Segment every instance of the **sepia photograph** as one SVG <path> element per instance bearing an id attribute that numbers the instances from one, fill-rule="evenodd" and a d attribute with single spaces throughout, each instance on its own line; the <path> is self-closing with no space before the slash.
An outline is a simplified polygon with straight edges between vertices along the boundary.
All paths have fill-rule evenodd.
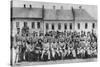
<path id="1" fill-rule="evenodd" d="M 11 30 L 10 37 L 11 42 L 10 47 L 10 65 L 13 66 L 30 66 L 39 65 L 58 64 L 76 63 L 85 62 L 96 62 L 98 57 L 98 36 L 97 32 L 98 27 L 97 11 L 97 5 L 89 5 L 65 3 L 60 3 L 44 2 L 26 1 L 20 0 L 22 1 L 16 0 L 11 0 L 10 3 L 10 8 L 11 12 L 10 19 L 10 28 L 11 26 L 10 32 Z"/>

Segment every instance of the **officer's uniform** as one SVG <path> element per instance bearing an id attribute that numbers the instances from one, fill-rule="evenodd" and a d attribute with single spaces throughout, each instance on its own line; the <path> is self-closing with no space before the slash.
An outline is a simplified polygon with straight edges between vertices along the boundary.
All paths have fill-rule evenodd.
<path id="1" fill-rule="evenodd" d="M 20 34 L 16 34 L 15 37 L 15 43 L 14 47 L 16 48 L 16 53 L 15 62 L 21 61 L 23 58 L 21 54 L 22 47 L 23 47 L 22 43 L 22 39 Z"/>

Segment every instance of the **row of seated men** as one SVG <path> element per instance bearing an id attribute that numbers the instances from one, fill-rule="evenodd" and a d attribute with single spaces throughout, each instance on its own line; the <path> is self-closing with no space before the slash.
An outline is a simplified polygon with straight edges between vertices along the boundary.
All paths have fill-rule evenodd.
<path id="1" fill-rule="evenodd" d="M 14 39 L 15 44 L 14 46 L 16 51 L 16 55 L 17 57 L 15 61 L 15 62 L 28 61 L 43 61 L 58 60 L 72 59 L 79 58 L 90 58 L 97 57 L 97 38 L 95 34 L 91 33 L 90 33 L 87 35 L 83 34 L 83 36 L 76 33 L 74 35 L 72 31 L 71 34 L 68 35 L 68 36 L 60 34 L 58 35 L 57 33 L 56 36 L 53 36 L 53 34 L 51 35 L 44 36 L 41 38 L 40 36 L 40 38 L 29 36 L 30 35 L 23 37 L 25 36 L 19 35 L 18 36 L 19 32 L 18 31 L 17 36 L 15 36 L 15 41 Z"/>

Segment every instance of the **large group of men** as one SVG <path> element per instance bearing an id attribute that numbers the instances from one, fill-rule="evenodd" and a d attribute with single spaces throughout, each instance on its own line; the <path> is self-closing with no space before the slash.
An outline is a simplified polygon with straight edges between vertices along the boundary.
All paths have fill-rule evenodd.
<path id="1" fill-rule="evenodd" d="M 20 28 L 17 28 L 17 33 L 13 38 L 14 46 L 14 50 L 16 50 L 16 53 L 15 62 L 28 61 L 54 61 L 59 60 L 72 59 L 81 58 L 79 59 L 92 58 L 97 57 L 97 34 L 92 31 L 93 32 L 88 31 L 88 32 L 83 31 L 79 32 L 75 31 L 71 32 L 72 31 L 63 31 L 65 32 L 54 31 L 46 32 L 45 34 L 41 33 L 38 36 L 34 31 L 33 33 L 29 33 L 29 29 L 28 28 L 24 28 L 20 30 Z"/>

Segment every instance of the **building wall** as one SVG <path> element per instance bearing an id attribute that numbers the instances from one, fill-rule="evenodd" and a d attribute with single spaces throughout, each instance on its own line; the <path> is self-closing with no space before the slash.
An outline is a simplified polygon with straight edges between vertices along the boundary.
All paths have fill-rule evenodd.
<path id="1" fill-rule="evenodd" d="M 40 32 L 38 31 L 43 31 L 43 21 L 41 20 L 37 20 L 31 19 L 33 20 L 29 19 L 15 19 L 12 21 L 13 27 L 12 25 L 13 29 L 12 27 L 12 34 L 13 32 L 12 36 L 13 36 L 17 33 L 17 29 L 16 25 L 19 21 L 19 27 L 21 32 L 22 27 L 24 26 L 24 22 L 27 22 L 27 26 L 28 26 L 30 30 L 28 31 L 32 33 L 33 31 Z M 37 22 L 40 22 L 40 28 L 38 30 L 37 26 Z M 32 28 L 32 22 L 35 22 L 35 28 Z"/>
<path id="2" fill-rule="evenodd" d="M 86 32 L 91 31 L 91 33 L 93 29 L 96 33 L 97 31 L 97 22 L 95 21 L 75 21 L 75 30 L 79 32 L 84 31 Z M 80 23 L 80 29 L 78 29 L 78 23 Z M 93 23 L 95 24 L 95 28 L 92 27 Z M 86 30 L 85 25 L 87 22 L 87 28 Z"/>
<path id="3" fill-rule="evenodd" d="M 64 24 L 66 23 L 67 24 L 67 28 L 66 31 L 71 31 L 70 27 L 69 29 L 69 24 L 72 23 L 72 28 L 73 28 L 73 21 L 44 21 L 44 32 L 48 31 L 46 32 L 51 31 L 57 31 L 64 32 L 65 31 Z M 46 23 L 50 24 L 49 25 L 49 29 L 47 31 L 46 27 Z M 61 29 L 59 31 L 58 26 L 59 22 L 61 25 Z M 52 30 L 52 24 L 54 24 L 55 28 L 56 29 Z M 73 30 L 73 29 L 72 29 L 72 30 Z"/>
<path id="4" fill-rule="evenodd" d="M 13 31 L 12 37 L 13 35 L 14 37 L 17 32 L 16 23 L 20 22 L 19 23 L 19 26 L 21 30 L 24 25 L 24 22 L 27 22 L 27 24 L 30 30 L 28 31 L 31 33 L 34 31 L 38 32 L 41 31 L 45 33 L 47 32 L 45 31 L 49 32 L 48 31 L 56 31 L 64 32 L 65 30 L 64 24 L 66 23 L 67 24 L 67 28 L 66 31 L 73 31 L 74 29 L 74 22 L 72 21 L 60 21 L 54 20 L 56 21 L 51 20 L 53 21 L 50 20 L 46 21 L 45 19 L 44 22 L 42 20 L 28 19 L 14 19 L 13 22 L 13 26 L 12 30 L 13 28 L 12 33 Z M 92 31 L 93 27 L 92 29 L 92 24 L 95 23 L 95 24 L 94 32 L 97 32 L 97 22 L 95 21 L 75 21 L 75 30 L 79 32 L 83 31 L 88 32 L 88 31 Z M 37 26 L 37 22 L 40 22 L 40 27 L 38 30 Z M 32 28 L 32 22 L 35 22 L 35 28 Z M 58 26 L 59 22 L 61 24 L 61 28 L 59 31 Z M 49 27 L 49 28 L 47 31 L 46 26 L 46 23 L 48 23 Z M 85 29 L 85 23 L 89 24 L 88 25 L 87 29 Z M 53 30 L 52 29 L 52 24 L 54 24 L 55 29 Z M 80 23 L 80 29 L 78 29 L 78 25 L 76 24 Z M 70 29 L 70 23 L 72 23 L 72 29 Z"/>

